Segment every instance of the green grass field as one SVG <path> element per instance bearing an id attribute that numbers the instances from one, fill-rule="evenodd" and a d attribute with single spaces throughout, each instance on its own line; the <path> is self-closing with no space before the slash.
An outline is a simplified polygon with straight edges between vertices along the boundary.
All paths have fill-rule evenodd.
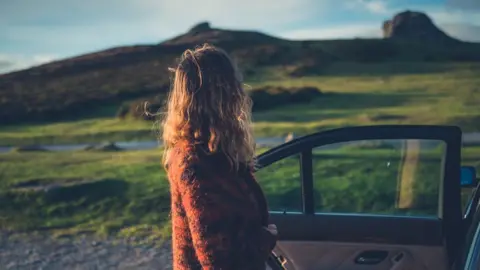
<path id="1" fill-rule="evenodd" d="M 378 64 L 354 64 L 336 63 L 325 70 L 323 75 L 310 77 L 290 78 L 285 75 L 288 71 L 289 67 L 264 70 L 248 82 L 251 86 L 276 85 L 287 87 L 300 86 L 316 86 L 326 94 L 308 104 L 291 105 L 254 114 L 254 122 L 256 137 L 272 136 L 281 136 L 289 132 L 305 134 L 336 127 L 357 125 L 396 124 L 449 124 L 458 125 L 466 132 L 480 130 L 480 75 L 480 64 L 450 64 L 400 63 Z M 109 106 L 96 114 L 84 119 L 53 123 L 0 126 L 0 145 L 51 144 L 108 141 L 150 140 L 154 139 L 159 126 L 153 123 L 130 119 L 123 120 L 114 118 L 117 107 Z"/>
<path id="2" fill-rule="evenodd" d="M 84 232 L 105 235 L 117 234 L 124 235 L 147 235 L 152 238 L 163 239 L 170 234 L 168 219 L 169 210 L 168 183 L 163 169 L 160 164 L 161 149 L 143 151 L 109 152 L 87 152 L 83 151 L 63 152 L 15 152 L 0 154 L 0 204 L 0 226 L 1 230 L 26 231 L 48 231 L 56 235 L 70 235 Z M 336 150 L 314 150 L 314 175 L 317 212 L 350 212 L 404 215 L 436 215 L 440 168 L 439 149 L 421 151 L 420 161 L 414 175 L 415 182 L 410 195 L 396 196 L 401 167 L 401 151 L 390 149 L 370 149 L 342 147 Z M 300 206 L 299 161 L 297 157 L 290 157 L 258 172 L 257 176 L 268 198 L 272 210 L 298 211 Z M 475 166 L 480 171 L 480 147 L 470 147 L 463 150 L 463 163 Z M 398 207 L 398 198 L 412 201 L 405 207 Z M 55 183 L 57 188 L 41 189 Z"/>
<path id="3" fill-rule="evenodd" d="M 101 235 L 146 235 L 152 238 L 166 238 L 169 234 L 169 207 L 168 184 L 161 163 L 161 149 L 147 151 L 93 152 L 82 151 L 62 152 L 13 152 L 0 154 L 0 229 L 17 231 L 48 230 L 58 235 L 85 232 L 95 232 Z M 272 85 L 288 87 L 317 86 L 325 95 L 307 104 L 291 105 L 254 114 L 256 137 L 281 136 L 288 132 L 303 134 L 344 126 L 391 124 L 448 124 L 460 126 L 464 132 L 480 131 L 480 64 L 433 64 L 411 63 L 370 64 L 339 64 L 331 66 L 318 76 L 295 78 L 287 78 L 289 67 L 262 70 L 259 77 L 252 77 L 248 83 L 253 86 Z M 342 148 L 314 152 L 314 173 L 317 212 L 348 212 L 387 213 L 401 215 L 435 215 L 439 168 L 438 149 L 424 150 L 410 158 L 419 162 L 405 162 L 400 152 L 389 149 Z M 0 126 L 0 145 L 52 144 L 109 141 L 154 140 L 159 127 L 152 122 L 129 119 L 122 120 L 114 118 L 117 106 L 107 106 L 100 112 L 93 112 L 87 118 L 53 123 Z M 257 174 L 273 210 L 299 211 L 300 206 L 300 175 L 297 157 L 291 157 L 264 169 Z M 463 150 L 463 163 L 480 169 L 480 147 L 468 147 Z"/>

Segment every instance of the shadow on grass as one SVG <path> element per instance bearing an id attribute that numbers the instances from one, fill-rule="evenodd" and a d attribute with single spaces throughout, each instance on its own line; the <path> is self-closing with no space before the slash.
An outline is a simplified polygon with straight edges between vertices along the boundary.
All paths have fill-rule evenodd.
<path id="1" fill-rule="evenodd" d="M 107 178 L 98 180 L 78 179 L 34 179 L 20 183 L 0 191 L 0 229 L 12 231 L 44 231 L 60 229 L 84 230 L 96 232 L 109 233 L 118 231 L 126 227 L 141 224 L 159 225 L 167 221 L 170 210 L 170 197 L 168 192 L 161 187 L 153 187 L 140 183 L 132 184 L 124 180 Z"/>
<path id="2" fill-rule="evenodd" d="M 376 108 L 392 107 L 401 106 L 413 100 L 431 97 L 427 94 L 422 93 L 422 90 L 418 89 L 418 91 L 412 90 L 412 91 L 397 93 L 352 93 L 354 92 L 346 93 L 333 93 L 327 94 L 323 97 L 316 100 L 315 105 L 320 107 L 317 109 L 330 109 L 353 110 Z"/>
<path id="3" fill-rule="evenodd" d="M 48 203 L 66 203 L 81 200 L 86 204 L 92 204 L 110 197 L 124 197 L 126 192 L 128 189 L 128 183 L 122 180 L 112 179 L 102 179 L 102 180 L 62 186 L 55 187 L 45 192 L 45 198 Z"/>
<path id="4" fill-rule="evenodd" d="M 254 121 L 285 122 L 307 122 L 331 118 L 341 118 L 350 115 L 356 115 L 367 109 L 377 109 L 404 106 L 412 101 L 420 99 L 424 100 L 432 97 L 419 89 L 415 89 L 407 92 L 395 93 L 327 93 L 308 104 L 301 106 L 293 106 L 290 108 L 277 109 L 273 111 L 264 113 L 260 112 L 254 116 Z M 333 112 L 330 110 L 336 110 L 339 112 Z"/>
<path id="5" fill-rule="evenodd" d="M 17 123 L 8 123 L 2 126 L 7 130 L 10 131 L 15 131 L 22 128 L 26 126 L 32 127 L 64 122 L 73 122 L 83 120 L 94 120 L 100 118 L 114 118 L 119 106 L 123 103 L 119 102 L 109 102 L 102 104 L 98 104 L 92 103 L 91 106 L 88 102 L 81 108 L 89 107 L 89 110 L 84 110 L 78 109 L 70 111 L 66 113 L 56 112 L 52 112 L 50 116 L 30 121 L 28 119 L 21 121 Z"/>
<path id="6" fill-rule="evenodd" d="M 151 128 L 152 129 L 140 130 L 124 130 L 118 131 L 100 132 L 92 134 L 88 134 L 58 135 L 42 135 L 29 137 L 25 138 L 19 137 L 18 138 L 14 137 L 2 139 L 0 146 L 18 146 L 41 145 L 48 145 L 63 144 L 67 145 L 74 144 L 87 144 L 91 143 L 93 144 L 104 141 L 123 142 L 134 140 L 147 140 L 151 141 L 157 138 L 156 130 Z M 16 131 L 13 126 L 11 131 Z M 18 129 L 23 128 L 19 126 Z"/>
<path id="7" fill-rule="evenodd" d="M 371 77 L 386 77 L 402 75 L 417 75 L 424 74 L 441 75 L 441 73 L 450 72 L 454 72 L 460 69 L 475 71 L 480 68 L 477 66 L 464 66 L 456 64 L 444 63 L 413 62 L 401 62 L 379 63 L 355 63 L 335 63 L 320 71 L 312 74 L 311 76 L 318 76 L 341 77 L 348 76 Z"/>
<path id="8" fill-rule="evenodd" d="M 7 190 L 0 192 L 0 203 L 2 206 L 0 213 L 4 218 L 0 223 L 1 227 L 16 230 L 26 230 L 33 229 L 38 230 L 71 227 L 83 222 L 88 222 L 116 212 L 126 203 L 128 203 L 127 192 L 129 188 L 129 184 L 123 180 L 113 179 L 104 179 L 89 181 L 78 179 L 78 181 L 65 181 L 59 178 L 56 182 L 51 181 L 33 180 L 27 181 L 16 185 Z"/>

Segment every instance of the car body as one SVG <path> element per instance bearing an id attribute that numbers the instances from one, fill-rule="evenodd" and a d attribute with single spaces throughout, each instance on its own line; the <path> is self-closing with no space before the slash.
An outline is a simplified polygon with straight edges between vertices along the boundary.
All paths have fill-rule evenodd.
<path id="1" fill-rule="evenodd" d="M 381 125 L 375 126 L 348 127 L 318 133 L 298 138 L 269 150 L 258 156 L 257 178 L 263 188 L 270 205 L 271 222 L 278 226 L 279 240 L 268 263 L 270 269 L 334 269 L 338 270 L 377 269 L 416 270 L 478 269 L 480 250 L 480 214 L 477 208 L 479 195 L 474 187 L 466 211 L 462 201 L 462 186 L 476 186 L 476 182 L 464 183 L 461 163 L 462 133 L 458 127 L 450 126 L 410 125 Z"/>

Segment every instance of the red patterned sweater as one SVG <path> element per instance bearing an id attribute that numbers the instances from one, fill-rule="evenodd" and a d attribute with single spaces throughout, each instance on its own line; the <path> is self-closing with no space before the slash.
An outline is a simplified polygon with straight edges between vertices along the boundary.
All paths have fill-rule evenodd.
<path id="1" fill-rule="evenodd" d="M 224 270 L 237 269 L 265 269 L 265 263 L 276 242 L 275 237 L 263 227 L 268 225 L 268 212 L 265 198 L 258 184 L 255 180 L 251 169 L 244 166 L 239 169 L 237 173 L 231 171 L 225 158 L 218 154 L 208 156 L 201 151 L 192 147 L 180 147 L 172 150 L 168 166 L 168 175 L 171 193 L 173 264 L 174 270 L 189 269 L 220 269 Z"/>

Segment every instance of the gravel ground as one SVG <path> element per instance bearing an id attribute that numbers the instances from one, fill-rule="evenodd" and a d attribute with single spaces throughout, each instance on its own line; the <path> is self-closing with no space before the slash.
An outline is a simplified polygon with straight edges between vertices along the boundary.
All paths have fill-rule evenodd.
<path id="1" fill-rule="evenodd" d="M 11 270 L 41 269 L 46 270 L 91 270 L 124 269 L 136 269 L 141 270 L 154 269 L 159 270 L 172 269 L 171 247 L 168 240 L 162 247 L 158 247 L 143 245 L 136 245 L 127 240 L 109 239 L 99 239 L 92 236 L 83 236 L 72 239 L 55 239 L 45 236 L 35 236 L 21 237 L 0 233 L 0 269 Z"/>

